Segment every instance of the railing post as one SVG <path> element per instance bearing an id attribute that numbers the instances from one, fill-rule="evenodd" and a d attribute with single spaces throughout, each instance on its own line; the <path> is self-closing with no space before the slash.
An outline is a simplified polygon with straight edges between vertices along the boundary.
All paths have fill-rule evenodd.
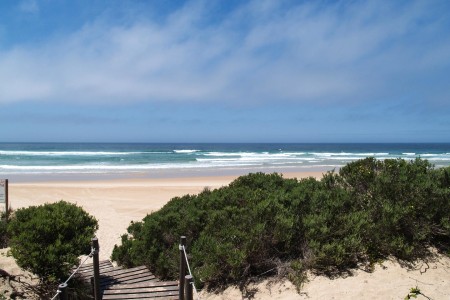
<path id="1" fill-rule="evenodd" d="M 193 300 L 193 285 L 192 287 L 193 277 L 190 275 L 186 275 L 185 278 L 185 282 L 186 296 L 186 300 Z"/>
<path id="2" fill-rule="evenodd" d="M 68 300 L 67 286 L 69 286 L 65 283 L 63 283 L 58 286 L 59 296 L 59 300 Z"/>
<path id="3" fill-rule="evenodd" d="M 93 263 L 94 283 L 94 299 L 97 300 L 101 300 L 101 294 L 100 279 L 99 258 L 99 244 L 98 239 L 99 238 L 95 237 L 92 239 L 93 257 Z"/>
<path id="4" fill-rule="evenodd" d="M 94 276 L 91 276 L 90 279 L 91 291 L 91 295 L 95 295 L 95 287 L 94 280 Z"/>
<path id="5" fill-rule="evenodd" d="M 186 236 L 182 236 L 181 235 L 179 248 L 180 252 L 180 265 L 179 284 L 179 300 L 183 300 L 185 299 L 184 294 L 185 281 L 186 267 L 186 262 L 185 260 L 183 247 L 186 246 Z"/>

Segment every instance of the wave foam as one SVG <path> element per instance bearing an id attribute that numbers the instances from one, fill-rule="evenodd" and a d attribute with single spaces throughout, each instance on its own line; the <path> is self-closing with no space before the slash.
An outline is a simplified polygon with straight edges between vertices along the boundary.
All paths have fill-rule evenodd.
<path id="1" fill-rule="evenodd" d="M 0 155 L 17 156 L 106 156 L 125 155 L 129 155 L 149 153 L 158 153 L 156 152 L 116 152 L 94 151 L 5 151 L 0 151 Z M 159 152 L 162 153 L 167 153 L 165 152 Z"/>
<path id="2" fill-rule="evenodd" d="M 200 152 L 200 150 L 191 150 L 185 149 L 187 150 L 173 150 L 173 152 L 178 153 L 191 153 Z"/>

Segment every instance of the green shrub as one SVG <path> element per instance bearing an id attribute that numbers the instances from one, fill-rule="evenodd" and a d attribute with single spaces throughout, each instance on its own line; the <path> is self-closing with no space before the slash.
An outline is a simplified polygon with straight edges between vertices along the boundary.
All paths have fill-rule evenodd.
<path id="1" fill-rule="evenodd" d="M 122 245 L 114 247 L 112 258 L 122 265 L 131 266 L 146 264 L 157 274 L 166 278 L 176 278 L 178 273 L 178 242 L 180 234 L 188 237 L 187 247 L 193 272 L 198 284 L 207 284 L 211 287 L 231 283 L 244 283 L 255 276 L 275 274 L 285 268 L 289 278 L 299 285 L 304 279 L 300 273 L 307 269 L 329 274 L 343 271 L 360 263 L 371 263 L 392 254 L 400 259 L 411 260 L 427 255 L 430 245 L 448 251 L 450 243 L 450 168 L 436 169 L 426 161 L 419 159 L 408 162 L 401 159 L 378 161 L 373 158 L 368 158 L 345 165 L 338 173 L 332 172 L 325 174 L 321 180 L 310 178 L 300 180 L 284 179 L 281 175 L 257 173 L 239 177 L 228 186 L 212 191 L 206 190 L 199 194 L 174 198 L 160 210 L 129 226 L 128 233 L 122 236 Z"/>
<path id="2" fill-rule="evenodd" d="M 21 267 L 37 275 L 44 280 L 66 279 L 70 268 L 78 263 L 78 257 L 83 254 L 88 254 L 90 251 L 90 241 L 98 227 L 97 220 L 88 214 L 79 206 L 62 201 L 56 203 L 19 209 L 13 215 L 8 225 L 8 232 L 10 236 L 10 242 L 11 252 L 17 263 Z"/>
<path id="3" fill-rule="evenodd" d="M 320 182 L 321 186 L 316 191 L 308 204 L 310 208 L 309 213 L 304 215 L 302 220 L 304 229 L 306 248 L 308 252 L 303 255 L 309 255 L 308 260 L 309 266 L 327 273 L 331 273 L 349 267 L 353 267 L 363 256 L 366 250 L 366 246 L 363 242 L 362 238 L 366 233 L 370 222 L 367 212 L 356 207 L 350 193 L 343 186 L 342 179 L 339 175 L 332 173 L 327 173 Z"/>
<path id="4" fill-rule="evenodd" d="M 6 212 L 0 212 L 0 248 L 4 248 L 7 247 L 8 243 L 7 226 Z"/>
<path id="5" fill-rule="evenodd" d="M 450 183 L 444 179 L 449 169 L 442 169 L 434 170 L 432 165 L 428 162 L 420 159 L 410 162 L 401 159 L 393 160 L 377 161 L 372 158 L 363 160 L 348 164 L 340 170 L 340 175 L 346 183 L 346 188 L 351 194 L 351 198 L 357 203 L 357 207 L 369 214 L 370 226 L 368 233 L 363 236 L 364 242 L 368 247 L 368 254 L 373 257 L 383 257 L 389 255 L 394 255 L 402 259 L 414 259 L 427 251 L 426 247 L 431 245 L 438 246 L 435 242 L 442 237 L 449 236 L 450 232 L 446 226 L 450 210 Z"/>

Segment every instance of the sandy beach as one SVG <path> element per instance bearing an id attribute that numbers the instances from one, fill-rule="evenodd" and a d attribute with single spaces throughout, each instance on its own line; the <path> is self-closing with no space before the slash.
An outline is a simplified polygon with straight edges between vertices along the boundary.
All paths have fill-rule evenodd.
<path id="1" fill-rule="evenodd" d="M 214 189 L 229 184 L 236 176 L 212 176 L 208 177 L 170 178 L 96 180 L 90 181 L 67 181 L 10 183 L 9 196 L 12 209 L 64 200 L 76 204 L 82 207 L 89 213 L 97 218 L 99 222 L 99 229 L 97 233 L 100 243 L 100 253 L 101 259 L 108 259 L 115 244 L 120 243 L 120 236 L 125 233 L 127 228 L 131 221 L 139 221 L 148 214 L 160 208 L 173 197 L 188 194 L 195 194 L 206 188 Z M 398 263 L 389 261 L 376 266 L 375 272 L 369 273 L 359 270 L 355 270 L 352 276 L 332 280 L 322 277 L 309 276 L 310 280 L 304 287 L 300 296 L 295 290 L 292 284 L 288 282 L 274 283 L 268 285 L 268 280 L 255 286 L 260 291 L 256 293 L 256 299 L 403 299 L 407 294 L 410 288 L 418 286 L 424 294 L 433 299 L 450 299 L 450 258 L 438 257 L 436 261 L 429 263 L 429 267 L 422 263 L 417 264 L 417 270 L 409 270 L 400 267 Z M 203 294 L 201 298 L 210 299 L 239 299 L 243 297 L 237 288 L 230 288 L 221 294 Z M 285 178 L 321 177 L 321 171 L 304 173 L 284 173 Z M 13 268 L 10 261 L 0 256 L 0 268 L 17 272 L 17 268 Z"/>

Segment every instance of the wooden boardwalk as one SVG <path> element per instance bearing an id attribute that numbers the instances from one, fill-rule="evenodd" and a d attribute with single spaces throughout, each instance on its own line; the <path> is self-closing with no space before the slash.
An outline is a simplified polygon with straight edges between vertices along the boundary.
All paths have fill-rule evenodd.
<path id="1" fill-rule="evenodd" d="M 112 299 L 168 299 L 173 300 L 178 299 L 179 295 L 178 281 L 170 281 L 168 282 L 160 281 L 149 271 L 147 267 L 143 266 L 128 269 L 124 269 L 120 267 L 114 267 L 110 260 L 100 261 L 100 282 L 102 298 L 105 300 Z M 86 264 L 80 268 L 78 273 L 81 278 L 88 282 L 93 275 L 93 264 Z"/>

